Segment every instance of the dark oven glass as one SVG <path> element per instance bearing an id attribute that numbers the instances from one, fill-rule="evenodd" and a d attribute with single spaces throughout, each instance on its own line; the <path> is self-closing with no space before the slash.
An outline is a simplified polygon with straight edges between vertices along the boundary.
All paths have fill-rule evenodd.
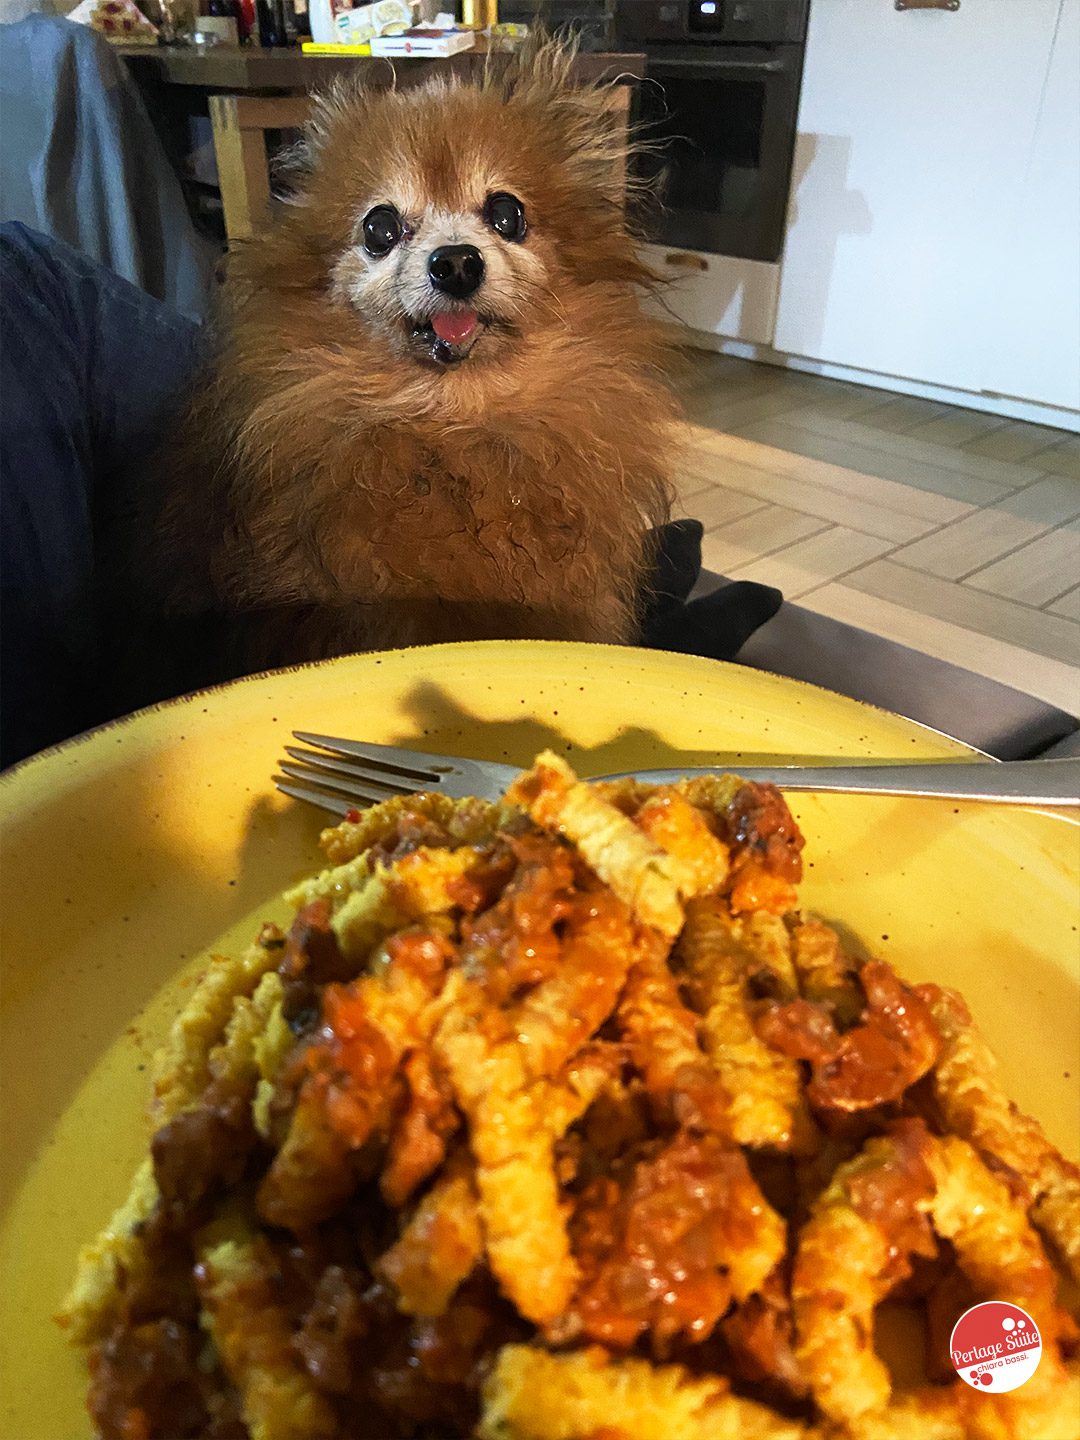
<path id="1" fill-rule="evenodd" d="M 782 249 L 796 119 L 801 53 L 797 47 L 782 46 L 740 55 L 741 47 L 726 47 L 714 58 L 649 58 L 648 81 L 638 89 L 638 116 L 650 145 L 636 162 L 638 174 L 658 184 L 662 209 L 653 199 L 641 208 L 638 216 L 649 238 L 662 244 L 765 261 L 777 261 Z"/>

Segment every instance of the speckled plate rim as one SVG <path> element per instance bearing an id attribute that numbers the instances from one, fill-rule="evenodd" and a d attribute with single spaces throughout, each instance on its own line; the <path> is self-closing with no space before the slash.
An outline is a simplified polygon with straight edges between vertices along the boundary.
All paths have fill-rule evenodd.
<path id="1" fill-rule="evenodd" d="M 48 763 L 56 757 L 67 757 L 73 749 L 136 724 L 146 717 L 190 704 L 206 696 L 218 696 L 230 690 L 312 670 L 329 670 L 356 655 L 348 655 L 261 671 L 164 699 L 109 720 L 54 743 L 0 771 L 0 798 L 9 786 L 16 790 L 31 768 Z M 537 648 L 563 648 L 571 644 L 587 652 L 676 657 L 690 666 L 725 667 L 744 673 L 767 676 L 793 689 L 854 705 L 890 721 L 898 719 L 962 752 L 957 758 L 973 754 L 998 764 L 997 757 L 952 735 L 913 718 L 810 682 L 771 671 L 697 655 L 599 643 L 529 640 L 514 643 Z M 409 655 L 422 655 L 425 651 L 461 649 L 476 653 L 506 645 L 501 641 L 472 641 L 357 653 L 372 660 Z"/>

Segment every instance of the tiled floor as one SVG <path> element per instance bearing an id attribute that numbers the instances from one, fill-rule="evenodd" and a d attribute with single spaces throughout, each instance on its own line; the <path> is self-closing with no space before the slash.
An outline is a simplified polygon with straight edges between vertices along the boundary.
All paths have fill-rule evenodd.
<path id="1" fill-rule="evenodd" d="M 692 352 L 680 381 L 690 425 L 678 477 L 681 509 L 706 524 L 705 565 L 730 577 L 764 580 L 810 609 L 845 620 L 1026 691 L 1074 713 L 1080 713 L 1080 436 L 717 355 Z"/>

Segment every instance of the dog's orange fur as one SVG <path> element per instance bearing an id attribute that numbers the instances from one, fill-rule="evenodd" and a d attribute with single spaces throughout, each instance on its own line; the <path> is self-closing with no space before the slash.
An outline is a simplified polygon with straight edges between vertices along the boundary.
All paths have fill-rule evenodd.
<path id="1" fill-rule="evenodd" d="M 608 118 L 600 93 L 568 84 L 569 53 L 551 44 L 503 77 L 475 86 L 441 82 L 402 92 L 335 91 L 316 107 L 295 202 L 277 224 L 234 256 L 228 315 L 218 360 L 188 416 L 156 542 L 145 549 L 153 588 L 168 578 L 168 607 L 177 612 L 219 611 L 246 617 L 243 668 L 394 645 L 438 640 L 524 636 L 624 642 L 635 639 L 646 530 L 667 517 L 673 403 L 663 383 L 664 341 L 639 310 L 636 288 L 650 280 L 626 231 L 617 163 L 624 141 Z M 411 175 L 426 204 L 457 211 L 476 205 L 486 182 L 521 196 L 530 219 L 527 242 L 544 275 L 518 297 L 515 334 L 499 335 L 458 366 L 443 370 L 400 352 L 330 285 L 332 267 L 355 240 L 357 220 L 391 176 Z"/>

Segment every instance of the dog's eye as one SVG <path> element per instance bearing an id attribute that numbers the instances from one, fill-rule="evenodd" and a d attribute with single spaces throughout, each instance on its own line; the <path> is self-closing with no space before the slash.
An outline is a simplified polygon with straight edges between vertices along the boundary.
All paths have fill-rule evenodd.
<path id="1" fill-rule="evenodd" d="M 516 197 L 506 192 L 498 192 L 488 197 L 485 207 L 485 220 L 499 235 L 508 240 L 519 242 L 523 241 L 527 232 L 527 225 L 523 203 Z"/>
<path id="2" fill-rule="evenodd" d="M 376 207 L 368 213 L 363 222 L 364 247 L 370 255 L 377 258 L 386 255 L 401 239 L 403 232 L 403 225 L 400 217 L 395 209 L 387 204 Z"/>

